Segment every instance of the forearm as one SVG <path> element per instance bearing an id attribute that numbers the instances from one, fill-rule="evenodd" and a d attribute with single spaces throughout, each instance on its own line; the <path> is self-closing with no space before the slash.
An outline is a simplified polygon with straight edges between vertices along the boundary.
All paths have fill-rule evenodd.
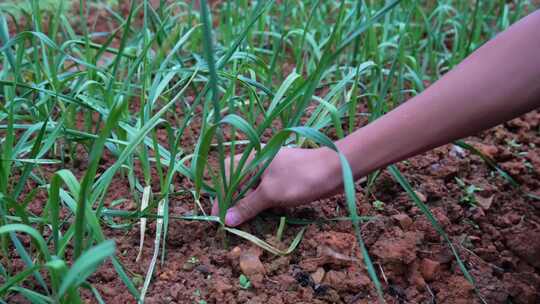
<path id="1" fill-rule="evenodd" d="M 374 170 L 460 138 L 471 135 L 534 109 L 540 105 L 540 11 L 537 11 L 517 23 L 477 50 L 456 67 L 422 93 L 370 124 L 356 131 L 337 143 L 338 148 L 346 155 L 356 178 L 363 176 Z"/>

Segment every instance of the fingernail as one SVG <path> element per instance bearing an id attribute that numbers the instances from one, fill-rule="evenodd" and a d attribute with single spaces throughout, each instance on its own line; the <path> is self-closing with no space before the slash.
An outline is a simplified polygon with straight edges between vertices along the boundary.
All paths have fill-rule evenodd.
<path id="1" fill-rule="evenodd" d="M 229 210 L 228 211 L 225 217 L 225 222 L 227 226 L 235 226 L 240 224 L 240 219 L 241 221 L 240 214 L 233 208 Z"/>

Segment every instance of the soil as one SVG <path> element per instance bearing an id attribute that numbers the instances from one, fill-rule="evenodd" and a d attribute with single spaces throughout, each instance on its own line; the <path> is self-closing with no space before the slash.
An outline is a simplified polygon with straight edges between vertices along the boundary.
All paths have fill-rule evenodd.
<path id="1" fill-rule="evenodd" d="M 540 195 L 539 113 L 535 111 L 466 140 L 494 159 L 522 185 L 519 189 L 513 187 L 477 157 L 450 144 L 411 159 L 398 165 L 446 231 L 476 282 L 477 292 L 462 274 L 449 248 L 425 217 L 385 170 L 372 188 L 372 195 L 367 199 L 361 190 L 357 193 L 359 213 L 376 217 L 362 226 L 363 236 L 383 284 L 387 303 L 481 303 L 481 298 L 488 303 L 539 303 L 540 295 L 540 202 L 528 194 Z M 376 303 L 376 294 L 365 269 L 349 222 L 337 221 L 309 225 L 298 248 L 289 256 L 276 256 L 259 250 L 247 241 L 229 235 L 229 248 L 224 248 L 222 235 L 215 225 L 199 222 L 171 221 L 169 229 L 166 256 L 163 264 L 158 265 L 146 299 L 148 303 L 228 303 Z M 146 233 L 147 238 L 140 263 L 135 261 L 139 239 L 139 230 L 107 230 L 108 235 L 116 240 L 120 259 L 131 273 L 145 276 L 153 250 L 154 227 L 152 223 Z M 102 294 L 107 303 L 130 303 L 134 302 L 110 265 L 106 263 L 90 280 Z M 347 215 L 343 197 L 336 197 L 286 211 L 289 218 L 321 219 Z M 268 213 L 240 228 L 275 244 L 276 214 Z M 171 214 L 187 214 L 194 208 L 189 197 L 179 197 L 170 202 Z M 476 204 L 463 202 L 465 193 L 454 178 L 483 189 L 475 194 Z M 293 224 L 287 226 L 283 243 L 289 244 L 301 227 Z M 127 186 L 120 183 L 113 185 L 114 198 L 129 197 Z M 244 290 L 238 281 L 242 272 L 247 273 L 253 286 Z M 375 199 L 385 203 L 377 209 L 371 204 Z M 204 203 L 209 212 L 209 203 Z"/>
<path id="2" fill-rule="evenodd" d="M 475 279 L 477 290 L 466 280 L 448 246 L 420 211 L 385 170 L 373 186 L 370 197 L 364 197 L 363 183 L 359 183 L 357 196 L 359 213 L 375 217 L 362 225 L 362 234 L 384 288 L 386 302 L 391 303 L 481 303 L 482 299 L 487 303 L 538 303 L 540 296 L 540 201 L 534 197 L 540 195 L 540 139 L 540 114 L 536 111 L 465 140 L 493 159 L 522 185 L 519 189 L 513 187 L 478 157 L 451 145 L 447 145 L 410 159 L 398 165 L 446 231 L 466 266 Z M 163 264 L 158 263 L 145 303 L 239 303 L 376 303 L 376 293 L 364 267 L 350 222 L 345 221 L 330 221 L 309 225 L 298 248 L 288 256 L 276 256 L 260 250 L 249 242 L 230 235 L 228 248 L 224 247 L 222 234 L 215 224 L 171 220 L 166 244 L 166 256 Z M 139 240 L 139 225 L 123 230 L 104 227 L 107 236 L 116 240 L 119 259 L 141 284 L 152 257 L 155 231 L 154 221 L 150 220 L 141 260 L 136 262 Z M 106 303 L 135 303 L 108 261 L 88 280 L 99 290 Z M 301 229 L 300 225 L 288 224 L 281 244 L 275 240 L 278 222 L 276 213 L 267 213 L 240 228 L 285 248 Z M 309 205 L 288 210 L 284 213 L 290 218 L 325 219 L 348 215 L 342 195 Z M 171 215 L 189 214 L 194 208 L 193 198 L 179 195 L 170 201 Z M 111 187 L 108 203 L 119 198 L 131 197 L 129 188 L 124 179 L 116 179 Z M 463 202 L 466 194 L 455 178 L 483 189 L 473 194 L 476 203 Z M 239 278 L 242 273 L 247 274 L 252 285 L 246 289 L 240 287 Z M 106 156 L 101 166 L 105 168 L 113 163 L 113 156 Z M 118 208 L 135 209 L 135 203 L 128 200 Z M 189 187 L 187 180 L 177 179 L 175 185 Z M 14 297 L 7 300 L 17 304 L 22 298 Z M 89 303 L 95 303 L 89 292 L 85 295 Z M 374 200 L 382 201 L 385 205 L 374 207 Z M 203 201 L 206 211 L 210 210 L 209 201 Z M 83 164 L 76 172 L 84 172 Z"/>

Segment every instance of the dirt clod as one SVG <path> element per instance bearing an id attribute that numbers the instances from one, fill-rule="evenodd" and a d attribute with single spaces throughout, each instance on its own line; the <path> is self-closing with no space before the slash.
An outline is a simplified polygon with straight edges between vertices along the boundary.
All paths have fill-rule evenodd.
<path id="1" fill-rule="evenodd" d="M 418 239 L 418 234 L 407 232 L 397 236 L 379 239 L 375 244 L 372 253 L 376 256 L 385 264 L 409 264 L 416 259 L 416 243 Z"/>
<path id="2" fill-rule="evenodd" d="M 325 275 L 325 271 L 324 268 L 320 267 L 311 275 L 314 283 L 316 284 L 320 284 L 322 282 Z"/>
<path id="3" fill-rule="evenodd" d="M 424 258 L 420 263 L 420 271 L 423 277 L 426 281 L 430 281 L 434 280 L 437 276 L 441 266 L 439 262 L 426 258 Z"/>
<path id="4" fill-rule="evenodd" d="M 411 218 L 406 214 L 402 213 L 394 215 L 391 217 L 398 222 L 400 226 L 403 230 L 407 230 L 411 227 L 413 223 Z"/>
<path id="5" fill-rule="evenodd" d="M 531 265 L 535 267 L 540 268 L 540 242 L 536 241 L 540 239 L 540 230 L 524 230 L 517 233 L 510 233 L 506 235 L 506 240 L 507 244 L 511 249 L 515 253 L 526 261 Z"/>
<path id="6" fill-rule="evenodd" d="M 260 259 L 261 251 L 258 247 L 254 247 L 242 252 L 240 256 L 240 268 L 242 272 L 248 277 L 255 287 L 259 287 L 262 283 L 263 277 L 266 272 L 265 268 Z"/>

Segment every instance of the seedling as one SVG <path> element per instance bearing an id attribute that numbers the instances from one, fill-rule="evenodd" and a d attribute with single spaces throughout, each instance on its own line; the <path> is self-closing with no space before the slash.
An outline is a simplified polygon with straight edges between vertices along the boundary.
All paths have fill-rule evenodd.
<path id="1" fill-rule="evenodd" d="M 383 211 L 385 206 L 385 203 L 379 200 L 375 200 L 374 202 L 373 200 L 373 204 L 372 202 L 374 208 L 379 211 Z"/>
<path id="2" fill-rule="evenodd" d="M 460 178 L 456 177 L 455 178 L 455 179 L 457 183 L 462 189 L 463 192 L 460 198 L 460 202 L 468 204 L 472 206 L 476 206 L 477 204 L 476 193 L 480 191 L 483 191 L 483 189 L 472 184 L 468 185 L 462 180 Z"/>
<path id="3" fill-rule="evenodd" d="M 239 277 L 239 284 L 242 289 L 246 289 L 246 290 L 250 288 L 251 287 L 251 283 L 249 279 L 243 274 L 242 273 Z"/>
<path id="4" fill-rule="evenodd" d="M 521 148 L 523 146 L 514 138 L 510 140 L 506 140 L 506 143 L 511 147 L 517 149 Z"/>
<path id="5" fill-rule="evenodd" d="M 188 262 L 195 265 L 199 263 L 199 259 L 197 257 L 193 256 L 189 258 Z"/>
<path id="6" fill-rule="evenodd" d="M 28 302 L 66 304 L 95 300 L 82 298 L 81 288 L 97 290 L 87 278 L 107 259 L 135 301 L 143 302 L 155 279 L 154 269 L 166 261 L 169 221 L 192 220 L 219 223 L 223 234 L 234 234 L 276 255 L 290 254 L 302 240 L 304 228 L 288 227 L 299 231 L 287 249 L 276 248 L 253 235 L 224 225 L 225 212 L 246 195 L 283 145 L 310 148 L 326 146 L 340 155 L 347 210 L 368 273 L 381 300 L 383 291 L 360 232 L 353 176 L 345 158 L 326 134 L 341 138 L 359 126 L 359 116 L 373 121 L 405 100 L 405 94 L 416 94 L 424 89 L 424 81 L 432 82 L 465 57 L 474 48 L 518 18 L 528 9 L 509 10 L 506 1 L 478 1 L 474 12 L 466 0 L 448 1 L 426 6 L 417 1 L 398 1 L 340 1 L 224 1 L 211 12 L 205 0 L 200 0 L 200 12 L 181 1 L 131 1 L 127 14 L 110 5 L 111 1 L 99 1 L 100 12 L 109 17 L 110 27 L 105 33 L 89 16 L 88 11 L 99 8 L 94 1 L 81 1 L 77 12 L 70 11 L 71 1 L 16 0 L 0 3 L 0 256 L 13 256 L 25 265 L 23 270 L 5 262 L 0 267 L 0 299 L 24 298 Z M 107 232 L 139 228 L 139 253 L 149 246 L 153 249 L 145 277 L 125 270 L 117 255 L 133 260 L 138 249 L 116 252 L 113 241 L 107 241 Z M 472 284 L 473 280 L 446 234 L 395 165 L 387 169 L 452 248 L 462 273 Z M 206 198 L 213 197 L 219 205 L 219 217 L 207 216 Z M 184 204 L 188 214 L 172 214 L 171 204 Z M 490 160 L 486 162 L 513 185 L 517 184 Z M 479 189 L 464 187 L 467 204 Z M 118 203 L 125 199 L 137 204 L 125 211 Z M 282 218 L 276 236 L 281 240 L 286 224 Z M 46 189 L 45 199 L 31 192 L 26 189 Z M 459 37 L 449 50 L 445 43 L 448 36 Z M 34 201 L 44 207 L 37 214 L 29 208 Z M 248 277 L 239 277 L 239 284 L 249 289 Z M 486 13 L 498 8 L 506 12 L 495 17 Z M 21 240 L 20 234 L 30 235 L 31 247 Z M 176 193 L 193 193 L 192 197 L 177 199 Z M 367 193 L 379 174 L 370 175 Z M 200 263 L 196 257 L 188 258 L 189 267 Z M 154 243 L 144 239 L 155 228 Z M 138 263 L 148 262 L 145 250 Z M 385 204 L 376 200 L 374 207 L 380 210 Z M 219 22 L 212 22 L 212 13 L 219 17 Z M 231 157 L 241 153 L 237 163 Z M 361 102 L 364 113 L 357 113 Z M 463 16 L 472 16 L 472 23 Z"/>
<path id="7" fill-rule="evenodd" d="M 286 223 L 286 217 L 280 217 L 280 220 L 277 232 L 276 233 L 276 239 L 278 243 L 281 242 L 283 234 L 285 229 Z"/>

